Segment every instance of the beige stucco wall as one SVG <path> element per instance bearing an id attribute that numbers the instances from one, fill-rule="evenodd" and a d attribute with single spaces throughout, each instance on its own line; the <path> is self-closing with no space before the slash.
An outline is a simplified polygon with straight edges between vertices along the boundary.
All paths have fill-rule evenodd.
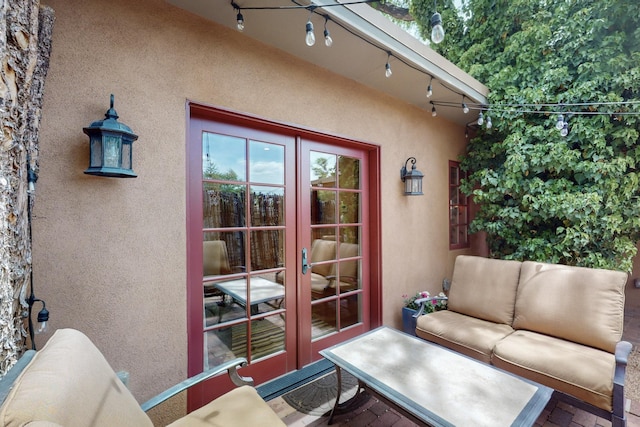
<path id="1" fill-rule="evenodd" d="M 140 402 L 185 378 L 187 369 L 186 303 L 185 161 L 186 105 L 187 99 L 381 145 L 382 149 L 382 213 L 384 324 L 400 326 L 401 295 L 425 289 L 438 292 L 443 278 L 450 277 L 455 253 L 448 250 L 448 160 L 457 158 L 465 145 L 463 128 L 267 46 L 157 0 L 45 0 L 56 12 L 52 59 L 45 91 L 40 148 L 40 168 L 34 217 L 34 282 L 37 296 L 46 300 L 52 329 L 70 327 L 80 329 L 90 336 L 116 370 L 128 370 L 133 393 Z M 134 147 L 134 170 L 139 176 L 135 179 L 106 179 L 82 174 L 88 165 L 88 140 L 81 129 L 104 116 L 111 92 L 115 94 L 115 107 L 121 119 L 140 136 Z M 399 171 L 408 156 L 416 156 L 418 169 L 424 173 L 424 197 L 403 197 Z M 41 346 L 48 336 L 40 336 L 36 341 Z"/>

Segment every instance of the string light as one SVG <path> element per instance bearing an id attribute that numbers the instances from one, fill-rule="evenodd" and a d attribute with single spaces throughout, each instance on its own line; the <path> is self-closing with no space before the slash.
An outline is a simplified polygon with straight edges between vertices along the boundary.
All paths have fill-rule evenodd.
<path id="1" fill-rule="evenodd" d="M 434 103 L 432 102 L 434 101 L 431 102 L 432 106 L 432 117 L 436 117 L 437 115 L 436 107 Z"/>
<path id="2" fill-rule="evenodd" d="M 568 127 L 568 123 L 569 117 L 567 117 L 565 121 L 564 119 L 563 122 L 562 129 L 560 130 L 560 134 L 562 137 L 566 137 L 567 136 L 569 131 Z M 557 125 L 556 126 L 557 128 Z"/>
<path id="3" fill-rule="evenodd" d="M 237 29 L 242 32 L 244 29 L 244 18 L 242 14 L 240 9 L 236 9 L 238 10 L 237 17 Z"/>
<path id="4" fill-rule="evenodd" d="M 559 114 L 558 117 L 555 127 L 559 130 L 562 130 L 564 126 L 564 118 L 563 114 Z"/>
<path id="5" fill-rule="evenodd" d="M 330 35 L 330 33 L 328 29 L 327 28 L 327 23 L 329 19 L 328 16 L 325 16 L 324 33 L 325 44 L 327 47 L 331 47 L 333 43 L 333 41 Z"/>
<path id="6" fill-rule="evenodd" d="M 441 16 L 437 11 L 437 7 L 436 0 L 434 0 L 434 8 L 435 12 L 432 16 L 430 21 L 432 26 L 431 39 L 433 43 L 438 44 L 444 40 L 445 34 L 442 24 L 442 20 Z"/>
<path id="7" fill-rule="evenodd" d="M 387 78 L 389 78 L 393 75 L 390 64 L 391 53 L 389 51 L 387 61 L 385 65 L 385 77 Z"/>
<path id="8" fill-rule="evenodd" d="M 314 27 L 310 17 L 306 24 L 306 32 L 305 41 L 306 45 L 310 47 L 314 45 L 316 40 L 315 41 Z"/>
<path id="9" fill-rule="evenodd" d="M 377 49 L 385 51 L 389 57 L 394 54 L 375 42 L 369 40 L 338 21 L 333 20 L 329 15 L 319 13 L 315 10 L 319 8 L 323 9 L 331 7 L 344 7 L 350 5 L 373 3 L 380 0 L 359 0 L 343 1 L 339 3 L 335 3 L 319 5 L 303 5 L 299 4 L 288 6 L 245 6 L 241 7 L 232 0 L 229 2 L 233 8 L 238 11 L 237 19 L 242 20 L 242 24 L 238 23 L 238 28 L 241 32 L 244 28 L 244 19 L 241 13 L 242 10 L 299 10 L 304 9 L 310 12 L 305 27 L 305 43 L 309 46 L 315 45 L 315 39 L 314 28 L 311 18 L 315 12 L 325 18 L 324 29 L 325 46 L 329 47 L 333 44 L 333 40 L 327 27 L 327 22 L 330 20 L 338 26 L 355 37 Z M 433 94 L 433 84 L 434 76 L 429 73 L 425 70 L 416 66 L 399 56 L 393 56 L 399 61 L 408 67 L 418 72 L 426 75 L 430 77 L 430 81 L 426 93 L 427 98 L 431 98 Z M 458 95 L 464 95 L 443 82 L 440 82 L 441 86 Z M 385 76 L 389 78 L 392 74 L 390 62 L 385 63 Z M 432 18 L 432 20 L 436 18 L 436 25 L 442 26 L 442 20 L 440 14 L 436 12 Z M 435 30 L 440 37 L 444 38 L 444 31 Z"/>
<path id="10" fill-rule="evenodd" d="M 464 102 L 465 98 L 463 94 L 462 103 L 462 110 L 464 114 L 468 114 L 470 110 L 466 103 Z"/>
<path id="11" fill-rule="evenodd" d="M 480 126 L 482 126 L 484 122 L 483 112 L 481 111 L 480 110 L 479 115 L 477 120 L 477 124 Z"/>
<path id="12" fill-rule="evenodd" d="M 491 118 L 487 113 L 486 123 L 486 127 L 487 129 L 491 129 L 492 127 L 492 123 Z"/>

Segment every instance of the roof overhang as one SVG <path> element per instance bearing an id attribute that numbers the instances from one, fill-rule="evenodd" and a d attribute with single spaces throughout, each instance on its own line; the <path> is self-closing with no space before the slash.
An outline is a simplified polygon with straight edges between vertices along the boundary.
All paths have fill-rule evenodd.
<path id="1" fill-rule="evenodd" d="M 253 10 L 243 8 L 291 6 L 296 4 L 311 5 L 309 1 L 295 3 L 285 0 L 235 0 L 236 4 L 242 8 L 245 24 L 243 35 L 275 47 L 304 60 L 428 111 L 432 109 L 431 100 L 462 105 L 463 97 L 470 103 L 485 104 L 488 88 L 464 72 L 432 49 L 403 30 L 367 4 L 342 5 L 339 0 L 316 0 L 314 14 L 305 8 Z M 229 0 L 166 0 L 167 2 L 227 27 L 236 29 L 236 11 Z M 439 117 L 443 117 L 462 125 L 472 122 L 477 118 L 477 110 L 464 115 L 461 108 L 437 107 Z M 305 25 L 310 16 L 314 25 L 317 42 L 311 48 L 304 43 Z M 333 47 L 325 47 L 323 37 L 325 16 L 330 17 L 327 26 L 334 41 Z M 385 66 L 388 56 L 391 52 L 390 64 L 394 74 L 389 78 L 385 78 Z M 433 96 L 429 99 L 425 94 L 432 76 Z M 332 4 L 340 6 L 325 7 Z"/>

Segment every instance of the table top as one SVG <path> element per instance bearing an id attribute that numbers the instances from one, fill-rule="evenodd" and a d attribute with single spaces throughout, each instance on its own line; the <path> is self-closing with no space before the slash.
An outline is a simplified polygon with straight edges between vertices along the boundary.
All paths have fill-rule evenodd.
<path id="1" fill-rule="evenodd" d="M 277 299 L 284 298 L 285 292 L 284 286 L 261 277 L 250 277 L 250 304 L 253 305 L 270 301 Z M 229 295 L 241 304 L 246 305 L 247 299 L 247 283 L 246 279 L 237 279 L 214 284 L 215 286 L 223 292 Z"/>
<path id="2" fill-rule="evenodd" d="M 533 425 L 551 397 L 552 389 L 519 377 L 432 343 L 387 327 L 382 327 L 322 351 L 321 355 L 360 380 L 374 391 L 425 422 L 437 426 L 528 426 Z"/>

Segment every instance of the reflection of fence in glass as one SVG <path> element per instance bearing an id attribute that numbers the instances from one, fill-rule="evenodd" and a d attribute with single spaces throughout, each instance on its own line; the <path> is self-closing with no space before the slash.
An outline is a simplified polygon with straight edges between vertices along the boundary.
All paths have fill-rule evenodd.
<path id="1" fill-rule="evenodd" d="M 247 215 L 245 191 L 224 192 L 213 189 L 216 184 L 209 184 L 205 189 L 203 197 L 203 225 L 205 229 L 219 229 L 241 227 L 245 227 L 246 223 L 245 219 Z M 251 245 L 250 251 L 252 262 L 251 267 L 253 271 L 269 268 L 273 268 L 284 265 L 284 230 L 257 230 L 250 233 Z M 284 196 L 276 194 L 267 194 L 251 192 L 251 226 L 273 226 L 284 225 Z M 220 233 L 207 233 L 207 238 L 212 234 L 217 238 L 226 242 L 230 265 L 245 265 L 245 231 L 235 231 L 225 232 L 220 229 Z"/>

